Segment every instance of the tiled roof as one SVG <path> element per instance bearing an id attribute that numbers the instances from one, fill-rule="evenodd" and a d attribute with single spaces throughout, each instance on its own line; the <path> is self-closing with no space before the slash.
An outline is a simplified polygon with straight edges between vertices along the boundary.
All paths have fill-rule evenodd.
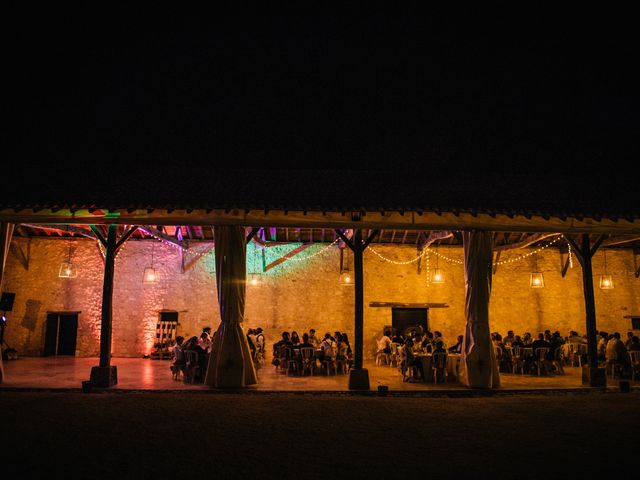
<path id="1" fill-rule="evenodd" d="M 420 211 L 518 214 L 562 217 L 619 218 L 640 219 L 640 203 L 637 199 L 637 186 L 632 178 L 621 179 L 569 176 L 484 174 L 431 175 L 428 171 L 397 173 L 377 171 L 312 170 L 246 170 L 188 169 L 157 167 L 145 171 L 125 170 L 47 172 L 37 171 L 8 178 L 0 203 L 0 208 L 94 207 L 100 208 L 199 209 L 235 208 L 257 210 L 324 211 Z"/>

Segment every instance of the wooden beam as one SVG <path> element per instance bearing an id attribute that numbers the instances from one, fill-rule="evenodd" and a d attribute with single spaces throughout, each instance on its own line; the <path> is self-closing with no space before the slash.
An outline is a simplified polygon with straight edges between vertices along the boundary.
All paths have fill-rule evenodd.
<path id="1" fill-rule="evenodd" d="M 362 250 L 365 250 L 374 238 L 378 235 L 379 231 L 380 230 L 374 230 L 370 231 L 368 236 L 367 238 L 364 242 L 362 248 Z"/>
<path id="2" fill-rule="evenodd" d="M 587 216 L 548 217 L 521 212 L 512 214 L 502 213 L 472 213 L 459 211 L 439 212 L 422 211 L 422 215 L 412 211 L 396 212 L 367 211 L 357 223 L 348 215 L 344 215 L 339 211 L 270 210 L 266 213 L 262 210 L 230 209 L 194 209 L 188 213 L 186 209 L 156 209 L 150 212 L 145 208 L 130 211 L 126 208 L 106 210 L 82 208 L 72 210 L 68 208 L 18 209 L 6 208 L 0 210 L 0 220 L 13 223 L 50 224 L 78 224 L 179 225 L 241 225 L 281 227 L 287 226 L 344 229 L 357 227 L 366 228 L 409 230 L 476 230 L 526 232 L 554 232 L 568 234 L 593 234 L 638 235 L 640 228 L 640 219 L 633 216 L 597 219 Z"/>
<path id="3" fill-rule="evenodd" d="M 246 241 L 247 243 L 251 241 L 256 235 L 258 233 L 259 229 L 258 227 L 253 227 L 249 233 L 246 237 Z"/>
<path id="4" fill-rule="evenodd" d="M 337 229 L 335 231 L 337 234 L 346 245 L 353 251 L 355 251 L 355 246 L 350 239 L 345 236 L 343 232 Z"/>
<path id="5" fill-rule="evenodd" d="M 174 236 L 171 236 L 164 233 L 155 228 L 151 227 L 147 225 L 137 227 L 141 230 L 145 231 L 154 236 L 161 239 L 178 246 L 183 249 L 189 249 L 187 242 L 177 240 Z"/>
<path id="6" fill-rule="evenodd" d="M 565 254 L 561 253 L 561 262 L 563 262 L 561 273 L 562 279 L 566 276 L 568 269 L 570 265 L 570 256 L 567 254 L 569 253 Z M 563 261 L 562 258 L 566 255 L 566 260 Z"/>
<path id="7" fill-rule="evenodd" d="M 95 236 L 106 249 L 107 243 L 107 241 L 99 230 L 97 226 L 95 225 L 90 225 L 90 227 L 93 232 Z"/>
<path id="8" fill-rule="evenodd" d="M 533 244 L 546 238 L 559 235 L 556 233 L 535 233 L 528 236 L 523 236 L 518 243 L 511 244 L 507 244 L 494 247 L 494 251 L 502 251 L 516 249 L 525 248 Z"/>
<path id="9" fill-rule="evenodd" d="M 640 241 L 640 236 L 618 236 L 612 237 L 607 239 L 602 242 L 602 247 L 607 247 L 629 243 L 637 241 Z"/>
<path id="10" fill-rule="evenodd" d="M 493 261 L 493 274 L 494 276 L 497 272 L 498 264 L 502 251 L 498 250 L 499 251 L 494 251 L 495 257 Z"/>
<path id="11" fill-rule="evenodd" d="M 581 247 L 573 238 L 569 236 L 565 236 L 565 237 L 573 249 L 573 252 L 581 265 L 584 266 L 584 255 L 582 251 L 581 252 Z M 587 251 L 587 255 L 588 257 L 588 253 Z"/>
<path id="12" fill-rule="evenodd" d="M 27 236 L 26 241 L 27 243 L 26 248 L 26 252 L 15 242 L 10 242 L 10 249 L 18 259 L 23 268 L 28 271 L 29 269 L 30 252 L 31 246 L 31 238 Z"/>
<path id="13" fill-rule="evenodd" d="M 63 226 L 55 225 L 31 224 L 24 223 L 20 225 L 30 228 L 35 229 L 45 230 L 48 235 L 49 235 L 51 231 L 56 231 L 60 236 L 60 232 L 70 232 L 74 233 L 93 239 L 96 237 L 93 235 L 91 230 L 87 230 L 87 228 L 80 227 L 73 225 L 67 225 Z"/>
<path id="14" fill-rule="evenodd" d="M 137 226 L 132 226 L 129 230 L 124 233 L 117 242 L 116 247 L 116 252 L 138 228 Z"/>
<path id="15" fill-rule="evenodd" d="M 598 237 L 591 247 L 590 254 L 591 258 L 595 254 L 597 250 L 605 239 L 605 235 L 599 235 Z"/>
<path id="16" fill-rule="evenodd" d="M 449 305 L 445 303 L 412 303 L 392 302 L 388 302 L 372 301 L 369 303 L 369 307 L 378 308 L 449 308 Z"/>
<path id="17" fill-rule="evenodd" d="M 293 257 L 313 245 L 311 243 L 307 243 L 300 246 L 287 253 L 281 257 L 265 266 L 264 269 L 265 272 L 271 269 Z"/>

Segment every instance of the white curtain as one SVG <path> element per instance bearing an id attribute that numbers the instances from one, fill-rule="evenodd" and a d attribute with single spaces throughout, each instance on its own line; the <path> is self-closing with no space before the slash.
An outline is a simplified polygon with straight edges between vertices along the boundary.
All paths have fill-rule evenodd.
<path id="1" fill-rule="evenodd" d="M 2 256 L 1 260 L 0 281 L 0 293 L 2 290 L 2 283 L 4 275 L 4 271 L 14 228 L 14 224 L 7 222 L 0 222 L 0 255 Z M 4 373 L 2 357 L 2 345 L 0 342 L 0 383 L 2 383 L 4 379 Z"/>
<path id="2" fill-rule="evenodd" d="M 240 226 L 214 226 L 217 291 L 221 318 L 221 323 L 214 337 L 205 380 L 206 385 L 222 388 L 237 388 L 257 383 L 257 377 L 247 339 L 242 329 L 244 314 L 246 283 L 246 244 L 245 229 Z"/>
<path id="3" fill-rule="evenodd" d="M 491 290 L 492 262 L 492 233 L 487 231 L 463 232 L 466 296 L 465 312 L 466 316 L 466 326 L 460 370 L 460 379 L 466 386 L 474 388 L 498 388 L 500 384 L 499 372 L 494 350 L 490 337 L 489 320 L 489 302 Z"/>

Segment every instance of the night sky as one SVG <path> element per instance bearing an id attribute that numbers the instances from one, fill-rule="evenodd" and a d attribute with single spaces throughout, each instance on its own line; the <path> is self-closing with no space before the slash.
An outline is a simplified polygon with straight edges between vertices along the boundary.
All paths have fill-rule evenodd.
<path id="1" fill-rule="evenodd" d="M 167 23 L 95 16 L 79 22 L 70 18 L 16 16 L 5 43 L 6 106 L 11 125 L 8 141 L 12 169 L 44 164 L 51 171 L 94 178 L 116 172 L 155 169 L 207 172 L 223 167 L 237 168 L 367 170 L 444 175 L 481 171 L 559 175 L 631 173 L 625 162 L 637 162 L 639 150 L 638 35 L 633 16 L 622 11 L 609 15 L 597 11 L 590 16 L 539 9 L 523 13 L 512 11 L 495 15 L 459 14 L 455 19 L 421 15 L 407 10 L 402 17 L 380 11 L 339 19 L 304 11 L 277 16 L 201 17 Z"/>

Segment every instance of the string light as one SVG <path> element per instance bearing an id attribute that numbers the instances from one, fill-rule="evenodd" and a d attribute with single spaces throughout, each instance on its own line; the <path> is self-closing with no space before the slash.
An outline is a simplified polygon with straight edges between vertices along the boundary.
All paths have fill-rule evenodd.
<path id="1" fill-rule="evenodd" d="M 398 261 L 388 258 L 376 251 L 373 247 L 369 246 L 366 251 L 370 251 L 384 261 L 396 265 L 407 265 L 415 262 L 431 253 L 451 263 L 460 264 L 464 264 L 464 260 L 455 259 L 442 254 L 436 250 L 426 247 L 422 251 L 418 256 L 406 261 Z M 492 263 L 493 266 L 497 266 L 517 262 L 536 254 L 548 248 L 557 243 L 561 239 L 565 238 L 562 234 L 558 234 L 558 236 L 546 244 L 532 251 L 513 258 Z M 573 268 L 573 264 L 570 244 L 568 244 L 570 255 L 569 259 L 571 268 Z"/>
<path id="2" fill-rule="evenodd" d="M 288 261 L 300 262 L 305 261 L 316 256 L 324 253 L 328 251 L 330 248 L 338 243 L 340 239 L 339 238 L 335 239 L 332 243 L 317 251 L 312 254 L 308 255 L 298 258 L 297 256 L 288 258 Z"/>

